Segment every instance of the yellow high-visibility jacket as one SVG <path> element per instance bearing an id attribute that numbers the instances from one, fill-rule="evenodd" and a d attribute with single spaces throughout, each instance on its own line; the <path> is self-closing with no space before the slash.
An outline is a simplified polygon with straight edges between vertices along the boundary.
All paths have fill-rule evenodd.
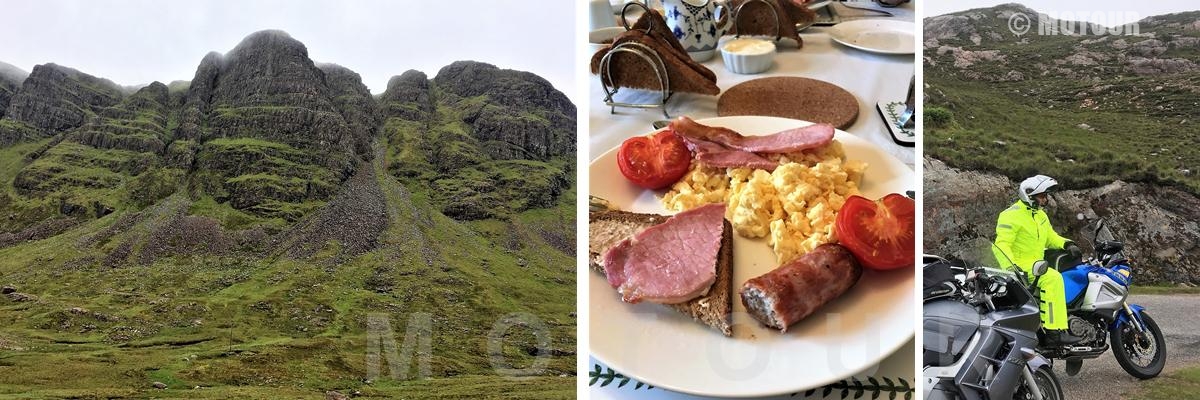
<path id="1" fill-rule="evenodd" d="M 997 221 L 995 246 L 993 252 L 1000 266 L 1006 268 L 1014 264 L 1023 270 L 1030 270 L 1034 262 L 1042 260 L 1046 249 L 1063 249 L 1068 240 L 1056 233 L 1050 223 L 1047 215 L 1043 210 L 1030 207 L 1022 201 L 1018 201 L 999 214 Z"/>

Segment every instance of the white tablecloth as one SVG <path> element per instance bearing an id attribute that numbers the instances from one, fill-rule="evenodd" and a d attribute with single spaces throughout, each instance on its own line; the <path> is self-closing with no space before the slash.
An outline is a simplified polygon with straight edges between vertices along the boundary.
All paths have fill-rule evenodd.
<path id="1" fill-rule="evenodd" d="M 881 101 L 903 101 L 914 72 L 914 55 L 881 55 L 849 48 L 833 41 L 826 32 L 830 28 L 817 26 L 802 32 L 803 48 L 797 49 L 793 46 L 782 47 L 775 60 L 775 65 L 765 73 L 753 75 L 735 75 L 725 68 L 719 53 L 703 64 L 716 73 L 719 86 L 723 91 L 741 82 L 768 76 L 800 76 L 826 81 L 842 87 L 857 97 L 859 104 L 859 116 L 847 132 L 871 141 L 912 168 L 915 159 L 914 148 L 895 145 L 875 106 Z M 604 93 L 598 78 L 592 75 L 589 88 L 589 159 L 594 160 L 629 137 L 653 132 L 652 122 L 664 119 L 660 109 L 617 108 L 614 115 L 603 102 Z M 911 341 L 878 365 L 854 376 L 864 380 L 868 377 L 902 378 L 915 385 L 915 344 Z M 696 399 L 700 398 L 660 389 L 635 389 L 635 380 L 622 387 L 615 383 L 602 387 L 599 382 L 588 387 L 591 399 Z M 671 117 L 685 115 L 697 119 L 717 116 L 717 96 L 705 96 L 684 93 L 674 95 L 667 106 Z M 658 98 L 658 94 L 622 89 L 617 99 L 651 102 Z M 910 22 L 915 19 L 912 3 L 887 10 L 897 15 L 893 18 Z M 844 21 L 860 17 L 874 17 L 874 13 L 856 11 L 834 4 Z M 607 369 L 599 360 L 589 357 L 589 369 L 598 364 Z M 872 7 L 870 2 L 856 2 L 856 6 Z M 802 395 L 794 397 L 784 395 L 781 399 L 801 399 Z M 838 398 L 839 392 L 833 392 L 830 398 Z M 813 397 L 822 398 L 819 390 Z"/>

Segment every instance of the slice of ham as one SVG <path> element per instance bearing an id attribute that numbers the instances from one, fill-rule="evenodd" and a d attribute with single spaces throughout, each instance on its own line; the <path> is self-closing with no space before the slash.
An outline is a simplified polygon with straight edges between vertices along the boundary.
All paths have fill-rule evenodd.
<path id="1" fill-rule="evenodd" d="M 682 303 L 706 294 L 716 279 L 716 264 L 721 245 L 724 224 L 725 204 L 710 204 L 677 214 L 660 224 L 647 228 L 633 237 L 622 241 L 604 254 L 605 273 L 611 286 L 618 289 L 623 301 L 630 303 L 645 301 L 666 304 Z"/>
<path id="2" fill-rule="evenodd" d="M 696 155 L 696 159 L 706 165 L 719 168 L 732 168 L 747 167 L 772 171 L 777 167 L 778 163 L 765 158 L 755 153 L 727 148 L 717 143 L 692 137 L 681 136 Z"/>
<path id="3" fill-rule="evenodd" d="M 681 116 L 671 123 L 671 128 L 682 137 L 700 139 L 716 143 L 735 150 L 760 153 L 789 153 L 823 146 L 828 144 L 834 139 L 834 128 L 826 124 L 815 124 L 804 127 L 791 129 L 765 136 L 744 136 L 730 129 L 703 125 L 685 116 Z"/>

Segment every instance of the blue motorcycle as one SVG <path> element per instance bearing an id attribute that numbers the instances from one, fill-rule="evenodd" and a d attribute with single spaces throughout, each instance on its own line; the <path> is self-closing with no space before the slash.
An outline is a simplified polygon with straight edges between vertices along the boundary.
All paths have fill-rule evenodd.
<path id="1" fill-rule="evenodd" d="M 1064 254 L 1049 259 L 1051 266 L 1059 270 L 1064 280 L 1068 312 L 1068 327 L 1072 335 L 1082 338 L 1078 343 L 1067 345 L 1050 345 L 1043 331 L 1039 333 L 1039 352 L 1049 358 L 1066 360 L 1066 373 L 1072 377 L 1080 371 L 1083 360 L 1099 357 L 1111 348 L 1118 363 L 1129 374 L 1140 379 L 1150 379 L 1162 372 L 1166 362 L 1166 346 L 1161 329 L 1143 307 L 1127 302 L 1132 270 L 1131 261 L 1123 255 L 1123 243 L 1116 240 L 1101 218 L 1087 224 L 1087 228 L 1094 224 L 1093 243 L 1096 255 L 1081 261 Z M 1084 220 L 1083 214 L 1078 214 L 1079 220 Z M 1030 290 L 1036 295 L 1039 290 Z"/>

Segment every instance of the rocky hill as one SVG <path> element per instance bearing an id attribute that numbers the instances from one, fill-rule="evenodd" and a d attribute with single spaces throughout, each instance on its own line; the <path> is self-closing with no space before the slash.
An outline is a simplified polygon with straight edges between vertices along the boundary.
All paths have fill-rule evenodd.
<path id="1" fill-rule="evenodd" d="M 996 171 L 1010 177 L 1030 175 L 1036 170 L 1055 176 L 1072 188 L 1098 187 L 1116 180 L 1174 186 L 1200 195 L 1200 154 L 1190 150 L 1191 143 L 1200 137 L 1200 86 L 1200 12 L 1154 16 L 1135 22 L 1138 29 L 1113 30 L 1078 22 L 1050 20 L 1049 25 L 1059 28 L 1051 34 L 1038 34 L 1036 11 L 1018 4 L 1003 5 L 926 18 L 924 27 L 925 109 L 937 114 L 932 121 L 927 111 L 926 144 L 932 155 L 953 166 Z M 1008 19 L 1017 12 L 1027 15 L 1034 20 L 1031 30 L 1019 36 L 1008 28 Z"/>
<path id="2" fill-rule="evenodd" d="M 1126 256 L 1134 260 L 1135 282 L 1141 284 L 1186 283 L 1194 285 L 1200 284 L 1200 260 L 1190 256 L 1200 253 L 1200 198 L 1174 188 L 1117 181 L 1103 187 L 1058 192 L 1052 196 L 1053 205 L 1046 210 L 1058 233 L 1075 241 L 1089 254 L 1094 254 L 1091 247 L 1093 232 L 1075 217 L 1081 212 L 1090 218 L 1102 218 L 1117 238 L 1125 243 Z M 924 163 L 924 205 L 923 252 L 930 254 L 947 255 L 974 262 L 995 265 L 990 243 L 995 237 L 997 214 L 1016 201 L 1015 181 L 996 174 L 954 169 L 937 160 L 926 159 Z"/>
<path id="3" fill-rule="evenodd" d="M 253 33 L 227 53 L 206 54 L 190 81 L 151 84 L 129 92 L 106 80 L 55 64 L 37 65 L 29 75 L 3 64 L 0 74 L 0 217 L 0 358 L 0 392 L 73 397 L 145 396 L 156 381 L 169 386 L 155 397 L 192 397 L 185 391 L 200 386 L 225 397 L 299 397 L 336 390 L 382 396 L 454 393 L 454 387 L 551 397 L 574 393 L 574 202 L 575 106 L 540 76 L 472 61 L 455 62 L 430 79 L 414 70 L 393 78 L 383 96 L 372 96 L 357 73 L 338 65 L 313 62 L 303 44 L 280 30 Z M 387 320 L 398 343 L 414 321 L 430 320 L 428 349 L 413 354 L 429 362 L 398 367 L 396 375 L 371 376 L 367 358 L 371 325 Z M 501 333 L 499 355 L 487 342 L 495 327 L 515 315 L 523 321 Z M 496 375 L 495 368 L 527 368 L 528 381 L 512 382 Z M 64 362 L 73 366 L 70 380 L 59 379 Z M 426 370 L 432 381 L 411 378 Z"/>
<path id="4" fill-rule="evenodd" d="M 1015 199 L 1015 182 L 1038 173 L 1055 177 L 1065 190 L 1051 211 L 1055 226 L 1085 244 L 1074 216 L 1079 212 L 1101 216 L 1118 228 L 1137 264 L 1141 282 L 1196 282 L 1198 243 L 1196 195 L 1200 195 L 1200 154 L 1192 150 L 1200 137 L 1200 36 L 1200 12 L 1154 16 L 1137 21 L 1137 33 L 1071 21 L 1047 20 L 1054 29 L 1039 33 L 1037 11 L 1016 3 L 925 18 L 924 22 L 925 124 L 925 240 L 926 251 L 989 261 L 996 214 Z M 1032 29 L 1019 35 L 1009 29 L 1009 19 L 1018 12 L 1031 18 Z"/>

